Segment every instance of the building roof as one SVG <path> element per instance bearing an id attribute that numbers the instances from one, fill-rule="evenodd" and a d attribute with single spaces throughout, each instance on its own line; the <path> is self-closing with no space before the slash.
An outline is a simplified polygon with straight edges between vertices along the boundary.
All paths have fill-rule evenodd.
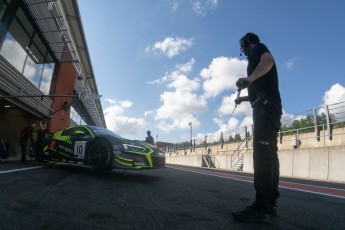
<path id="1" fill-rule="evenodd" d="M 78 76 L 75 81 L 75 86 L 74 86 L 76 93 L 87 95 L 81 102 L 96 126 L 106 127 L 106 124 L 94 74 L 81 19 L 77 0 L 25 0 L 25 4 L 33 17 L 51 49 L 56 60 L 62 63 L 69 62 L 73 64 Z M 68 53 L 67 57 L 62 53 Z"/>

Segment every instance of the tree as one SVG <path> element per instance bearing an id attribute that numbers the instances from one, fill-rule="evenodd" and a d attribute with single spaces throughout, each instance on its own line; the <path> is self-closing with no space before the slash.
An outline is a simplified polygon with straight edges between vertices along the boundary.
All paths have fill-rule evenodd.
<path id="1" fill-rule="evenodd" d="M 230 143 L 234 142 L 234 138 L 230 135 L 229 138 L 229 143 Z"/>
<path id="2" fill-rule="evenodd" d="M 302 118 L 298 120 L 294 120 L 291 126 L 285 126 L 285 125 L 281 127 L 281 130 L 285 132 L 291 130 L 300 129 L 304 129 L 300 131 L 303 132 L 313 132 L 314 130 L 315 123 L 314 120 L 314 116 L 311 114 L 307 114 L 305 118 Z M 321 114 L 316 116 L 317 122 L 318 125 L 327 124 L 327 117 L 325 113 L 321 113 Z M 332 114 L 330 114 L 330 123 L 335 123 L 336 121 L 336 117 Z"/>
<path id="3" fill-rule="evenodd" d="M 241 141 L 241 137 L 239 133 L 236 133 L 235 136 L 235 141 Z"/>

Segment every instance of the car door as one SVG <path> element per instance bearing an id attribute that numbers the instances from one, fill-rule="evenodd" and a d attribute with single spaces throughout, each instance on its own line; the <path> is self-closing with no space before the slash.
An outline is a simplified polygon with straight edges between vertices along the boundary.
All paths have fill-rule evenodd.
<path id="1" fill-rule="evenodd" d="M 74 160 L 80 162 L 84 162 L 85 158 L 86 148 L 87 148 L 87 144 L 91 137 L 91 135 L 89 135 L 89 131 L 86 128 L 82 127 L 76 127 L 74 131 L 73 137 L 71 138 L 73 142 L 74 146 Z"/>
<path id="2" fill-rule="evenodd" d="M 74 144 L 72 140 L 72 137 L 75 131 L 75 129 L 73 128 L 70 128 L 63 130 L 60 136 L 55 137 L 57 153 L 58 154 L 58 158 L 69 160 L 73 159 L 74 151 Z"/>

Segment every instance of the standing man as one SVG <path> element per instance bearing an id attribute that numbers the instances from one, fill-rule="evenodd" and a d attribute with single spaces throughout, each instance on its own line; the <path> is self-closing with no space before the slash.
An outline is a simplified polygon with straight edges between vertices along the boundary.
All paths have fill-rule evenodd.
<path id="1" fill-rule="evenodd" d="M 46 121 L 44 120 L 42 120 L 38 122 L 40 127 L 38 130 L 37 135 L 37 139 L 35 147 L 35 157 L 39 157 L 38 155 L 42 153 L 44 145 L 48 137 L 48 134 L 49 132 L 47 128 Z"/>
<path id="2" fill-rule="evenodd" d="M 148 144 L 154 145 L 154 140 L 152 136 L 151 137 L 151 132 L 149 129 L 147 132 L 147 136 L 145 142 L 150 143 Z"/>
<path id="3" fill-rule="evenodd" d="M 26 163 L 26 156 L 28 144 L 28 140 L 31 142 L 29 143 L 34 143 L 33 132 L 36 127 L 36 124 L 33 122 L 32 122 L 29 124 L 31 125 L 24 128 L 23 129 L 20 133 L 19 139 L 20 143 L 21 151 L 21 161 L 22 163 Z"/>
<path id="4" fill-rule="evenodd" d="M 244 97 L 240 97 L 235 100 L 235 104 L 239 104 L 243 101 L 249 101 L 253 109 L 253 116 L 254 128 L 253 132 L 254 142 L 253 152 L 254 170 L 254 186 L 256 193 L 255 201 L 252 205 L 241 211 L 236 211 L 232 213 L 234 219 L 246 222 L 268 222 L 268 215 L 275 215 L 277 210 L 276 202 L 279 196 L 278 188 L 279 178 L 279 161 L 277 153 L 278 149 L 277 144 L 277 133 L 280 128 L 280 120 L 282 113 L 282 107 L 280 94 L 278 84 L 278 76 L 275 62 L 273 56 L 265 45 L 261 43 L 258 35 L 252 33 L 248 33 L 240 39 L 241 52 L 248 58 L 247 74 L 248 78 L 239 78 L 236 84 L 239 90 L 248 88 L 248 96 Z"/>

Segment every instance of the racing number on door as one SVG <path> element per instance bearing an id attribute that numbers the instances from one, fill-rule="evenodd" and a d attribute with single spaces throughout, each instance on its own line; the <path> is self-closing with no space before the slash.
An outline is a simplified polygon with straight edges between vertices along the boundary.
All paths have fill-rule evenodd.
<path id="1" fill-rule="evenodd" d="M 83 146 L 81 145 L 79 145 L 77 149 L 77 154 L 80 155 L 82 154 L 83 150 Z"/>
<path id="2" fill-rule="evenodd" d="M 84 159 L 85 153 L 86 141 L 76 141 L 75 144 L 74 153 L 74 157 L 80 159 Z"/>

